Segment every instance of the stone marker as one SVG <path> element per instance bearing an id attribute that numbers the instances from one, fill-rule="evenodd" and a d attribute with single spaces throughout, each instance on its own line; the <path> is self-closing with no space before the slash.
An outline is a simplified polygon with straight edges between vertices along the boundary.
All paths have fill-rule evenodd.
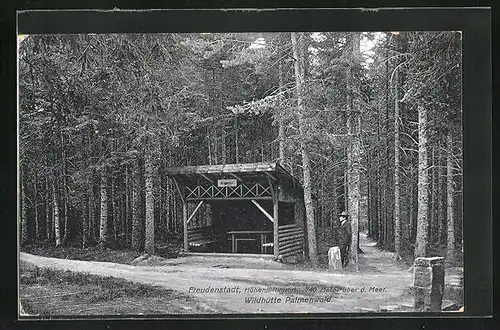
<path id="1" fill-rule="evenodd" d="M 442 307 L 442 301 L 444 290 L 444 282 L 445 274 L 443 257 L 432 257 L 428 258 L 420 257 L 415 259 L 414 270 L 414 281 L 415 295 L 414 306 L 418 311 L 431 312 L 440 312 Z"/>
<path id="2" fill-rule="evenodd" d="M 342 270 L 342 266 L 340 248 L 336 246 L 329 248 L 328 255 L 329 270 Z"/>

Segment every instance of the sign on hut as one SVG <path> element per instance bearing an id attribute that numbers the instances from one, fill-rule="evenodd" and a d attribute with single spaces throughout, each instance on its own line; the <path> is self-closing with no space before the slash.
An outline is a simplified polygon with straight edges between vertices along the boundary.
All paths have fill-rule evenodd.
<path id="1" fill-rule="evenodd" d="M 194 166 L 165 168 L 165 173 L 174 179 L 183 203 L 184 245 L 185 252 L 193 252 L 231 254 L 242 254 L 275 257 L 286 257 L 303 254 L 305 236 L 303 191 L 300 182 L 277 163 L 266 162 L 260 163 Z M 209 212 L 203 212 L 203 219 L 197 219 L 196 223 L 192 220 L 202 207 L 208 208 Z"/>

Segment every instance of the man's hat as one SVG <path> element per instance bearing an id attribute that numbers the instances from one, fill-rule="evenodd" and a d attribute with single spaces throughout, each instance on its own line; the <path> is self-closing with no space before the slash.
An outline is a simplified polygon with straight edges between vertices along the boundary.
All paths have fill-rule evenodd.
<path id="1" fill-rule="evenodd" d="M 346 211 L 344 211 L 339 215 L 342 216 L 348 217 L 348 215 Z"/>

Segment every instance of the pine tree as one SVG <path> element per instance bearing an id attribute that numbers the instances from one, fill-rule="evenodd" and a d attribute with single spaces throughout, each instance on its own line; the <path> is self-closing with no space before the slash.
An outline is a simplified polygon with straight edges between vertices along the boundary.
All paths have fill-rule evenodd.
<path id="1" fill-rule="evenodd" d="M 352 237 L 350 251 L 350 264 L 354 269 L 358 270 L 359 229 L 360 209 L 360 172 L 361 150 L 361 124 L 360 107 L 358 98 L 359 88 L 356 79 L 353 74 L 352 67 L 348 74 L 351 85 L 352 93 L 350 99 L 350 112 L 347 119 L 348 133 L 350 138 L 350 142 L 347 148 L 347 172 L 348 212 L 350 219 Z M 359 33 L 352 33 L 352 50 L 353 66 L 358 67 L 360 37 Z"/>
<path id="2" fill-rule="evenodd" d="M 447 256 L 448 260 L 453 260 L 456 254 L 455 247 L 455 227 L 454 200 L 453 193 L 454 195 L 453 180 L 453 161 L 452 159 L 453 155 L 452 151 L 453 143 L 453 139 L 451 130 L 449 130 L 447 136 Z"/>
<path id="3" fill-rule="evenodd" d="M 108 179 L 106 166 L 104 166 L 101 171 L 100 184 L 100 215 L 99 238 L 99 242 L 104 248 L 108 246 L 108 204 L 107 183 L 107 179 Z"/>
<path id="4" fill-rule="evenodd" d="M 308 151 L 305 142 L 306 136 L 306 131 L 304 119 L 305 111 L 304 98 L 303 94 L 305 75 L 303 64 L 302 51 L 302 35 L 299 33 L 291 33 L 291 38 L 293 50 L 296 88 L 297 100 L 297 113 L 300 136 L 300 148 L 302 159 L 303 182 L 307 229 L 309 258 L 313 266 L 317 266 L 318 264 L 317 246 L 316 239 L 316 226 L 314 214 L 314 209 L 312 197 L 310 160 Z"/>
<path id="5" fill-rule="evenodd" d="M 155 234 L 154 211 L 153 181 L 154 173 L 154 168 L 152 150 L 151 152 L 152 146 L 149 146 L 145 154 L 145 206 L 146 210 L 145 223 L 145 251 L 150 255 L 154 254 L 155 250 L 154 244 L 155 242 Z"/>
<path id="6" fill-rule="evenodd" d="M 418 204 L 417 227 L 415 251 L 415 257 L 424 257 L 426 256 L 428 236 L 427 234 L 428 224 L 428 170 L 427 147 L 427 111 L 423 104 L 418 104 L 418 128 L 419 132 L 418 149 Z"/>

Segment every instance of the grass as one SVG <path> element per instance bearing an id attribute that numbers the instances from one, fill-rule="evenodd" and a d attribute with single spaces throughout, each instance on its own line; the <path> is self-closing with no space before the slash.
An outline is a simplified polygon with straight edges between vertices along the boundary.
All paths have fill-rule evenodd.
<path id="1" fill-rule="evenodd" d="M 157 315 L 191 313 L 195 312 L 204 313 L 210 311 L 207 307 L 202 305 L 194 299 L 174 290 L 132 282 L 116 278 L 42 268 L 21 261 L 20 268 L 20 299 L 24 312 L 30 315 L 37 315 L 43 317 L 52 316 L 93 315 Z"/>
<path id="2" fill-rule="evenodd" d="M 62 246 L 56 247 L 51 243 L 43 241 L 37 241 L 37 242 L 21 247 L 21 251 L 46 257 L 91 261 L 112 262 L 126 264 L 130 264 L 134 259 L 140 255 L 140 253 L 132 250 L 119 250 L 103 249 L 98 246 L 85 248 L 74 246 Z"/>
<path id="3" fill-rule="evenodd" d="M 91 247 L 83 248 L 80 243 L 75 242 L 71 242 L 66 246 L 55 247 L 52 241 L 39 240 L 21 247 L 22 252 L 48 257 L 88 261 L 93 261 L 110 262 L 124 264 L 131 264 L 134 259 L 141 255 L 141 253 L 130 249 L 112 249 L 108 248 L 104 249 L 100 246 L 96 245 Z M 170 239 L 168 244 L 161 244 L 156 249 L 156 255 L 167 258 L 177 257 L 178 253 L 181 249 L 181 243 L 175 239 Z"/>

